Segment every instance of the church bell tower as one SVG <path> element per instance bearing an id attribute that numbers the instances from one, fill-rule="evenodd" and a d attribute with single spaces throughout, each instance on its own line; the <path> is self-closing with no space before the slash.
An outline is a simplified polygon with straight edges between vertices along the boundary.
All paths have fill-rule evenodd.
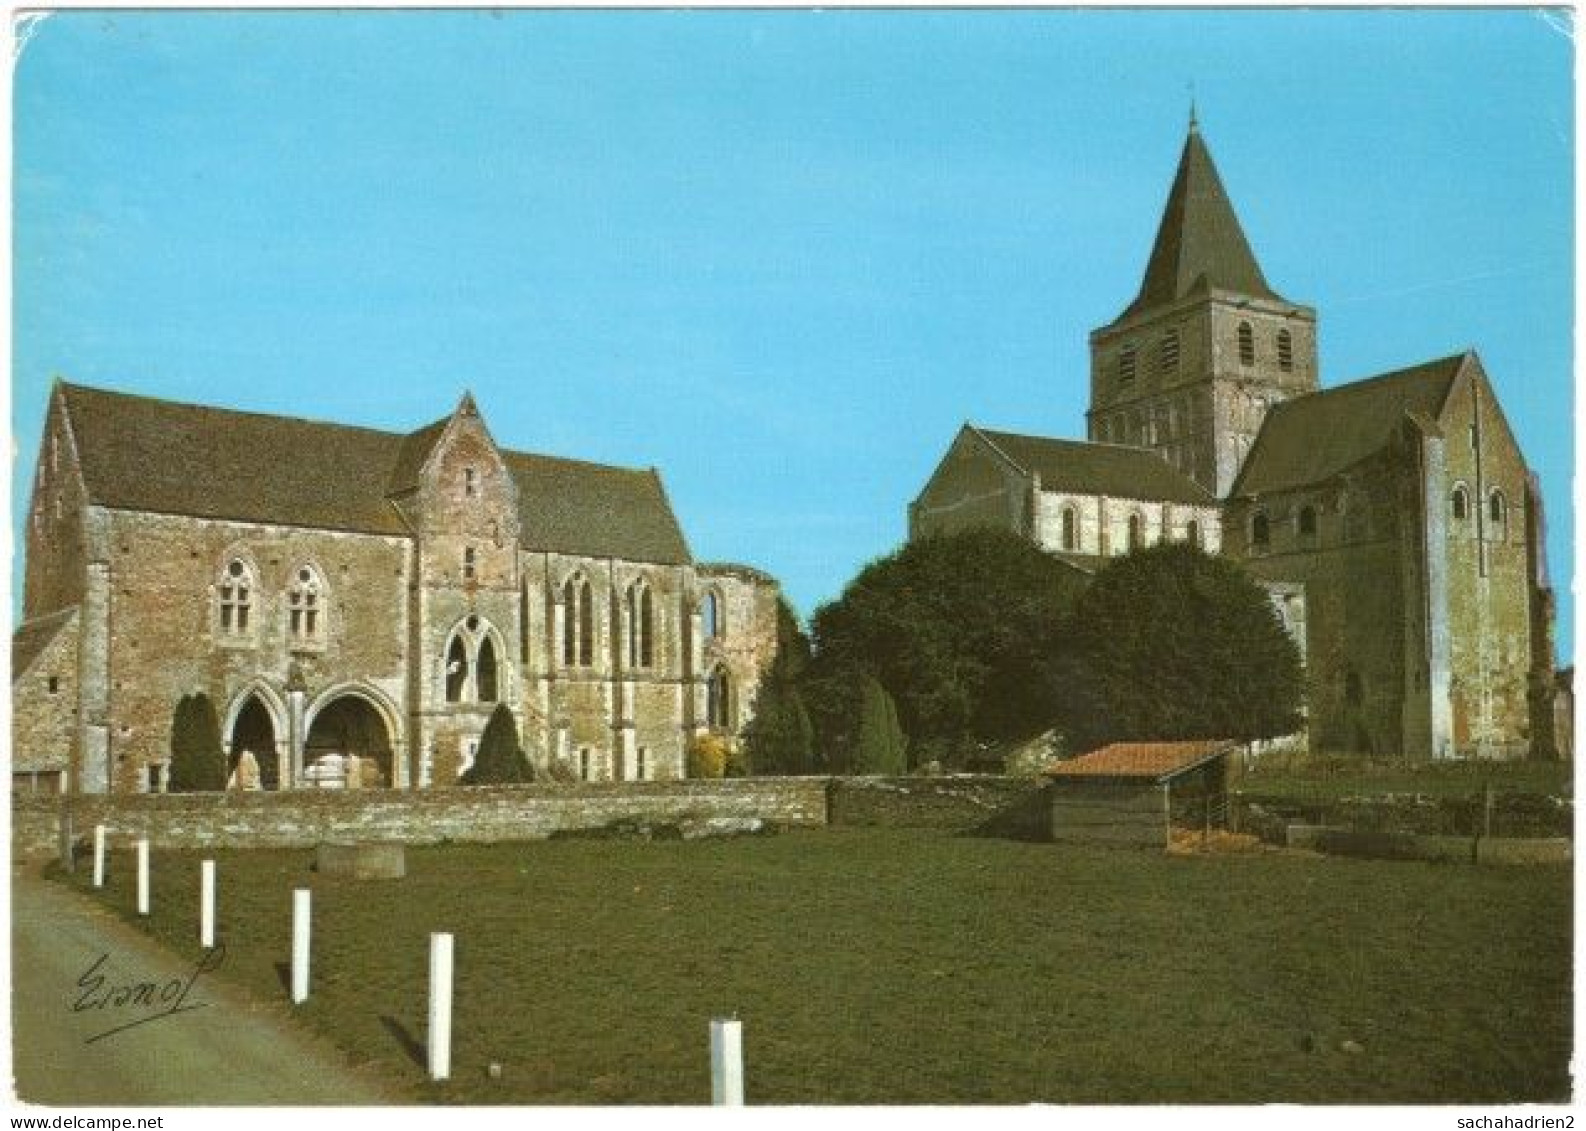
<path id="1" fill-rule="evenodd" d="M 1271 405 L 1317 389 L 1315 310 L 1289 302 L 1269 287 L 1228 198 L 1192 111 L 1188 133 L 1138 296 L 1111 324 L 1091 332 L 1091 395 L 1087 421 L 1090 440 L 1150 448 L 1221 498 L 1227 495 Z"/>

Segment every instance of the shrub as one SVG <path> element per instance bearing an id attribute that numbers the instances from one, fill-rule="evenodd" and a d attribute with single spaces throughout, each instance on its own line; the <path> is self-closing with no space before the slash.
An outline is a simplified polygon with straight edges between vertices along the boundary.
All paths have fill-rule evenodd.
<path id="1" fill-rule="evenodd" d="M 171 738 L 168 789 L 173 792 L 221 791 L 226 788 L 228 775 L 227 763 L 221 739 L 219 723 L 212 701 L 203 692 L 181 698 L 174 712 Z"/>
<path id="2" fill-rule="evenodd" d="M 724 737 L 716 734 L 706 733 L 697 735 L 690 740 L 687 749 L 687 774 L 693 778 L 720 778 L 724 776 L 730 753 L 729 745 Z"/>
<path id="3" fill-rule="evenodd" d="M 883 686 L 872 676 L 861 676 L 861 705 L 858 735 L 855 744 L 854 767 L 855 773 L 900 776 L 907 772 L 906 739 L 899 722 L 894 701 Z"/>
<path id="4" fill-rule="evenodd" d="M 520 744 L 515 718 L 505 703 L 498 703 L 486 724 L 474 762 L 459 780 L 463 785 L 509 784 L 524 783 L 533 780 L 532 768 Z"/>

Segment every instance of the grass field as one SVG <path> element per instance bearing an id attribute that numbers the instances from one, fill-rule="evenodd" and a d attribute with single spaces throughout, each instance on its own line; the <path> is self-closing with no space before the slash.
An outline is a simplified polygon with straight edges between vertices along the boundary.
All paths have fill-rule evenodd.
<path id="1" fill-rule="evenodd" d="M 1552 761 L 1488 761 L 1464 760 L 1436 763 L 1364 762 L 1357 758 L 1287 762 L 1276 760 L 1259 764 L 1238 780 L 1235 787 L 1245 794 L 1293 800 L 1298 803 L 1323 802 L 1345 797 L 1366 797 L 1388 793 L 1420 794 L 1432 797 L 1464 797 L 1480 793 L 1489 783 L 1496 792 L 1573 796 L 1573 762 Z"/>
<path id="2" fill-rule="evenodd" d="M 1259 854 L 1193 858 L 1004 841 L 914 830 L 832 828 L 727 842 L 570 841 L 409 849 L 406 880 L 362 883 L 313 874 L 310 851 L 218 852 L 224 975 L 280 1001 L 293 886 L 314 888 L 313 996 L 300 1015 L 420 1101 L 523 1104 L 708 1103 L 708 1019 L 735 1012 L 743 1021 L 749 1103 L 1485 1102 L 1565 1099 L 1571 1046 L 1571 877 L 1567 868 L 1491 869 Z M 454 931 L 458 958 L 452 1082 L 433 1086 L 422 1072 L 428 934 Z M 196 955 L 199 854 L 156 854 L 152 931 Z M 116 856 L 104 898 L 129 915 L 133 897 L 129 853 Z"/>

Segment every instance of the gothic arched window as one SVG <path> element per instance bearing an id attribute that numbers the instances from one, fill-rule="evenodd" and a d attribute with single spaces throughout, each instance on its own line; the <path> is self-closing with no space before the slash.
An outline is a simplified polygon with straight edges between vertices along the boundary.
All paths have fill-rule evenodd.
<path id="1" fill-rule="evenodd" d="M 1452 518 L 1456 521 L 1466 521 L 1469 516 L 1469 497 L 1466 487 L 1462 485 L 1456 485 L 1451 495 L 1451 506 Z"/>
<path id="2" fill-rule="evenodd" d="M 713 590 L 708 590 L 704 595 L 701 604 L 702 633 L 706 640 L 716 639 L 722 634 L 725 628 L 719 595 Z"/>
<path id="3" fill-rule="evenodd" d="M 250 631 L 250 624 L 255 588 L 253 572 L 250 566 L 240 558 L 232 558 L 224 569 L 217 588 L 219 625 L 221 634 L 234 637 L 247 635 Z"/>
<path id="4" fill-rule="evenodd" d="M 481 702 L 494 702 L 499 698 L 498 687 L 498 663 L 494 643 L 487 634 L 479 638 L 475 675 L 477 699 Z"/>
<path id="5" fill-rule="evenodd" d="M 731 683 L 725 668 L 718 666 L 709 677 L 707 683 L 707 708 L 706 713 L 708 725 L 715 729 L 728 729 L 731 725 Z"/>
<path id="6" fill-rule="evenodd" d="M 1250 323 L 1242 320 L 1237 326 L 1237 335 L 1239 362 L 1243 366 L 1252 366 L 1255 361 L 1254 334 Z"/>
<path id="7" fill-rule="evenodd" d="M 567 580 L 563 589 L 564 614 L 563 633 L 563 659 L 566 666 L 588 665 L 593 662 L 594 614 L 592 589 L 589 582 L 581 576 L 575 575 Z"/>
<path id="8" fill-rule="evenodd" d="M 288 637 L 293 644 L 313 643 L 322 639 L 324 624 L 324 586 L 317 572 L 312 566 L 302 565 L 296 571 L 287 593 Z"/>
<path id="9" fill-rule="evenodd" d="M 445 697 L 447 702 L 454 703 L 462 701 L 464 691 L 468 683 L 469 667 L 467 648 L 461 633 L 453 636 L 446 655 L 445 684 Z"/>
<path id="10" fill-rule="evenodd" d="M 652 593 L 647 583 L 641 579 L 633 583 L 627 591 L 625 598 L 625 655 L 629 668 L 648 668 L 654 665 L 654 613 Z"/>

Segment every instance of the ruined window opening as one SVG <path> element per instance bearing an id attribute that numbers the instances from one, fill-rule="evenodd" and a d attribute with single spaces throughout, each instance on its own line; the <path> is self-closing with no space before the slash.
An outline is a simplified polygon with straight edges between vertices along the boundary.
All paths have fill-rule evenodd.
<path id="1" fill-rule="evenodd" d="M 590 748 L 585 747 L 580 749 L 579 755 L 581 780 L 586 781 L 592 780 L 592 760 Z"/>
<path id="2" fill-rule="evenodd" d="M 466 546 L 463 551 L 463 577 L 465 581 L 474 581 L 477 576 L 477 556 L 475 548 L 471 546 Z"/>
<path id="3" fill-rule="evenodd" d="M 477 493 L 477 472 L 475 468 L 470 466 L 464 469 L 464 493 L 465 497 L 474 497 Z"/>
<path id="4" fill-rule="evenodd" d="M 1286 372 L 1293 369 L 1293 347 L 1292 334 L 1287 328 L 1279 330 L 1277 336 L 1277 355 L 1280 369 Z"/>
<path id="5" fill-rule="evenodd" d="M 1133 381 L 1136 373 L 1136 350 L 1133 343 L 1128 343 L 1123 346 L 1118 355 L 1118 376 L 1120 381 L 1125 382 Z"/>
<path id="6" fill-rule="evenodd" d="M 1067 551 L 1075 551 L 1078 547 L 1077 515 L 1075 509 L 1071 506 L 1063 508 L 1061 522 L 1061 540 L 1062 548 Z"/>
<path id="7" fill-rule="evenodd" d="M 639 747 L 636 754 L 636 780 L 646 780 L 648 776 L 648 749 L 645 747 Z"/>
<path id="8" fill-rule="evenodd" d="M 702 624 L 703 634 L 706 640 L 714 639 L 720 636 L 724 630 L 724 625 L 718 595 L 713 591 L 706 591 L 702 603 Z"/>
<path id="9" fill-rule="evenodd" d="M 446 677 L 445 690 L 445 698 L 448 703 L 461 702 L 468 679 L 469 665 L 466 646 L 461 635 L 454 635 L 448 649 L 445 673 Z"/>
<path id="10" fill-rule="evenodd" d="M 498 667 L 495 647 L 491 638 L 487 634 L 479 641 L 478 656 L 475 669 L 476 675 L 477 697 L 480 702 L 495 702 L 498 698 Z"/>
<path id="11" fill-rule="evenodd" d="M 1254 337 L 1253 330 L 1249 322 L 1242 321 L 1238 324 L 1237 335 L 1239 362 L 1243 366 L 1252 366 L 1255 361 Z"/>
<path id="12" fill-rule="evenodd" d="M 1251 519 L 1251 541 L 1253 547 L 1266 548 L 1270 542 L 1270 522 L 1265 512 L 1258 511 Z"/>
<path id="13" fill-rule="evenodd" d="M 52 695 L 57 694 L 59 690 L 59 676 L 48 676 L 47 685 L 48 693 Z"/>
<path id="14" fill-rule="evenodd" d="M 707 722 L 710 727 L 717 729 L 726 729 L 730 727 L 731 709 L 730 701 L 731 693 L 731 686 L 728 674 L 724 668 L 718 666 L 712 673 L 707 682 Z"/>
<path id="15" fill-rule="evenodd" d="M 1186 525 L 1186 542 L 1197 549 L 1201 548 L 1201 536 L 1200 525 L 1197 520 L 1190 520 Z"/>
<path id="16" fill-rule="evenodd" d="M 1469 499 L 1467 490 L 1462 484 L 1454 488 L 1451 498 L 1452 518 L 1457 521 L 1464 521 L 1468 519 L 1469 513 Z"/>
<path id="17" fill-rule="evenodd" d="M 240 559 L 234 558 L 228 563 L 218 587 L 220 629 L 223 634 L 234 636 L 245 635 L 249 629 L 254 588 L 252 570 Z"/>
<path id="18" fill-rule="evenodd" d="M 1143 547 L 1143 518 L 1138 512 L 1129 514 L 1127 522 L 1127 548 L 1131 553 Z"/>

